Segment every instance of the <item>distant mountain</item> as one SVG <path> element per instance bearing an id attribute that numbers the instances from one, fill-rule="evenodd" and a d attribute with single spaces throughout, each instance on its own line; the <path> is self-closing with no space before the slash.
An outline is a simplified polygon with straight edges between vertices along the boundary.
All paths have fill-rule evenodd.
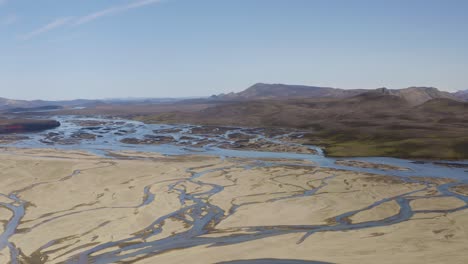
<path id="1" fill-rule="evenodd" d="M 231 93 L 227 94 L 213 95 L 210 99 L 227 100 L 248 100 L 271 99 L 302 98 L 347 98 L 364 92 L 367 90 L 349 90 L 334 88 L 297 85 L 275 84 L 258 83 L 239 93 Z"/>
<path id="2" fill-rule="evenodd" d="M 462 90 L 458 91 L 452 94 L 453 95 L 459 99 L 466 101 L 468 101 L 468 90 Z"/>
<path id="3" fill-rule="evenodd" d="M 132 97 L 128 98 L 112 98 L 101 100 L 105 103 L 116 104 L 124 104 L 122 105 L 129 104 L 153 104 L 168 103 L 172 103 L 184 100 L 188 100 L 193 99 L 192 97 L 182 98 L 144 98 L 146 97 L 139 98 L 135 98 Z"/>
<path id="4" fill-rule="evenodd" d="M 25 108 L 23 109 L 34 108 L 56 106 L 68 107 L 81 106 L 99 103 L 101 101 L 95 100 L 91 100 L 81 99 L 71 100 L 55 101 L 33 100 L 30 101 L 26 100 L 17 100 L 4 98 L 0 98 L 0 110 L 4 110 L 8 109 L 9 110 L 17 108 Z"/>
<path id="5" fill-rule="evenodd" d="M 295 99 L 346 99 L 362 95 L 365 97 L 376 97 L 381 101 L 390 96 L 395 96 L 401 98 L 411 106 L 415 106 L 420 105 L 432 99 L 443 98 L 454 100 L 468 100 L 468 90 L 455 93 L 444 92 L 432 87 L 411 87 L 403 89 L 393 89 L 381 88 L 373 90 L 365 89 L 344 89 L 324 87 L 297 85 L 258 83 L 241 92 L 225 94 L 214 95 L 209 98 L 188 99 L 180 98 L 133 98 L 93 100 L 84 99 L 56 101 L 51 101 L 35 100 L 31 101 L 0 98 L 0 110 L 22 109 L 20 110 L 35 108 L 57 106 L 66 108 L 77 107 L 91 107 L 99 105 L 142 105 L 180 102 L 184 103 L 209 102 L 215 103 L 220 102 L 238 101 L 259 100 L 265 100 L 270 99 L 274 100 Z"/>
<path id="6" fill-rule="evenodd" d="M 374 93 L 383 95 L 387 95 L 396 96 L 404 100 L 411 106 L 415 106 L 420 105 L 424 103 L 433 99 L 437 99 L 441 98 L 454 100 L 458 100 L 458 98 L 451 94 L 447 92 L 441 91 L 436 88 L 430 87 L 411 87 L 403 89 L 394 89 L 380 88 L 373 91 L 365 92 L 368 93 Z"/>
<path id="7" fill-rule="evenodd" d="M 447 92 L 444 92 L 432 87 L 411 87 L 403 89 L 394 89 L 380 88 L 375 90 L 361 89 L 343 89 L 323 87 L 295 85 L 277 84 L 270 84 L 258 83 L 241 92 L 216 95 L 212 96 L 211 99 L 228 101 L 247 100 L 280 99 L 286 99 L 311 98 L 318 99 L 322 98 L 339 99 L 351 98 L 357 96 L 363 95 L 365 97 L 378 97 L 380 101 L 382 95 L 389 95 L 401 98 L 411 106 L 415 106 L 436 98 L 445 98 L 454 100 L 458 100 L 456 96 Z"/>
<path id="8" fill-rule="evenodd" d="M 120 98 L 111 99 L 95 100 L 87 99 L 65 100 L 56 101 L 34 100 L 29 101 L 25 100 L 17 100 L 4 98 L 0 98 L 0 110 L 11 112 L 20 112 L 50 110 L 55 110 L 59 107 L 61 108 L 84 107 L 90 107 L 98 105 L 109 104 L 129 105 L 136 104 L 148 104 L 171 103 L 183 100 L 182 99 L 170 98 L 126 98 L 118 99 Z"/>
<path id="9" fill-rule="evenodd" d="M 30 101 L 22 100 L 16 100 L 4 98 L 0 98 L 0 109 L 15 108 L 21 108 L 36 107 L 41 106 Z"/>
<path id="10" fill-rule="evenodd" d="M 198 111 L 188 112 L 175 111 L 155 114 L 150 120 L 160 122 L 206 124 L 213 125 L 266 126 L 288 127 L 320 130 L 339 131 L 344 128 L 349 129 L 369 128 L 374 127 L 384 128 L 388 126 L 402 129 L 420 129 L 416 126 L 411 125 L 413 121 L 421 123 L 424 129 L 432 130 L 430 120 L 456 120 L 452 123 L 462 123 L 468 116 L 468 104 L 454 99 L 452 95 L 434 88 L 420 87 L 413 87 L 394 91 L 386 88 L 366 90 L 354 96 L 343 98 L 318 99 L 313 97 L 305 98 L 284 99 L 262 100 L 258 99 L 248 100 L 220 100 Z M 260 98 L 255 96 L 246 98 Z M 247 94 L 242 92 L 238 94 Z"/>
<path id="11" fill-rule="evenodd" d="M 43 112 L 56 111 L 64 108 L 62 106 L 52 105 L 48 105 L 46 106 L 32 107 L 26 108 L 22 107 L 14 108 L 10 108 L 5 111 L 5 112 L 10 113 L 26 113 Z"/>

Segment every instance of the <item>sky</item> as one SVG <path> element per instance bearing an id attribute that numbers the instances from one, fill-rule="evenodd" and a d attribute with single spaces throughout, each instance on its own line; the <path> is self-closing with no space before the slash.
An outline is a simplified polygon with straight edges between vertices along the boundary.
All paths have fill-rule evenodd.
<path id="1" fill-rule="evenodd" d="M 49 99 L 155 97 L 190 97 L 240 91 L 257 82 L 297 84 L 343 88 L 372 88 L 385 87 L 395 89 L 413 86 L 429 86 L 448 91 L 468 89 L 468 1 L 462 0 L 208 0 L 0 0 L 0 97 L 19 99 Z"/>

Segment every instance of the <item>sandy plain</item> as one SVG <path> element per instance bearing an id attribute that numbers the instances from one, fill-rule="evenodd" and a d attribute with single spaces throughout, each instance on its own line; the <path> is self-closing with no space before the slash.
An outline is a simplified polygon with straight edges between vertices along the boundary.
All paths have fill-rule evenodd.
<path id="1" fill-rule="evenodd" d="M 207 156 L 166 156 L 155 154 L 128 152 L 115 153 L 109 159 L 78 151 L 69 151 L 3 148 L 0 153 L 0 263 L 185 263 L 227 263 L 231 261 L 273 259 L 278 261 L 295 260 L 331 263 L 468 263 L 468 212 L 462 191 L 442 194 L 438 188 L 452 181 L 419 179 L 407 180 L 393 177 L 301 165 L 287 166 L 270 162 L 265 166 L 247 159 L 223 159 Z M 15 226 L 13 219 L 22 207 L 25 211 Z M 8 235 L 12 227 L 14 232 Z"/>

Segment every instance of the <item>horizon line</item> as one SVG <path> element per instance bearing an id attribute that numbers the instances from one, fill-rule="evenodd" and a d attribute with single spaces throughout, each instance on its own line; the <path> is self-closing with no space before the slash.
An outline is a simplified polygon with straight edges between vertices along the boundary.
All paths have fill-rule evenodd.
<path id="1" fill-rule="evenodd" d="M 20 101 L 50 101 L 54 102 L 61 101 L 74 101 L 78 100 L 97 101 L 125 100 L 143 100 L 160 99 L 158 100 L 166 99 L 170 100 L 191 99 L 195 99 L 208 98 L 215 95 L 223 95 L 233 93 L 238 93 L 243 91 L 256 85 L 262 84 L 267 85 L 275 85 L 298 86 L 308 87 L 323 88 L 327 88 L 347 90 L 366 90 L 370 91 L 384 88 L 391 90 L 399 90 L 413 88 L 434 88 L 440 91 L 449 93 L 451 94 L 464 91 L 468 91 L 468 89 L 460 89 L 453 91 L 444 90 L 434 86 L 410 86 L 402 88 L 389 88 L 384 86 L 375 88 L 342 88 L 326 86 L 320 86 L 304 84 L 273 83 L 257 82 L 239 91 L 233 91 L 224 93 L 220 93 L 208 95 L 192 96 L 165 96 L 161 97 L 149 96 L 150 97 L 142 96 L 127 96 L 108 98 L 110 97 L 98 98 L 81 98 L 83 97 L 64 99 L 66 98 L 58 99 L 26 99 L 12 98 L 4 97 L 0 96 L 0 99 Z"/>

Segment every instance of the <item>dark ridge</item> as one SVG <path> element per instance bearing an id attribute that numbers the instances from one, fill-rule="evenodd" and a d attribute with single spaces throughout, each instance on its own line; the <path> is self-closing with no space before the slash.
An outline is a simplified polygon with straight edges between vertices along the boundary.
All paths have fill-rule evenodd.
<path id="1" fill-rule="evenodd" d="M 53 120 L 16 120 L 14 119 L 10 120 L 0 120 L 0 134 L 17 133 L 33 132 L 45 130 L 55 128 L 61 125 L 60 122 Z"/>

